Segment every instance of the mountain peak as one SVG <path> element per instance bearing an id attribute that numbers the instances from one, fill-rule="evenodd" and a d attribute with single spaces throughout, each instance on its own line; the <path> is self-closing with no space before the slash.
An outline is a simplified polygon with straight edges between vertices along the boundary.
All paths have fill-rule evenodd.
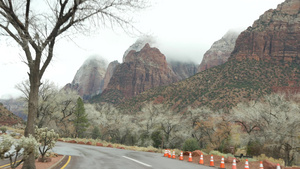
<path id="1" fill-rule="evenodd" d="M 226 62 L 230 56 L 230 55 L 234 48 L 236 40 L 241 31 L 237 30 L 229 30 L 221 39 L 213 43 L 213 44 L 209 50 L 204 54 L 203 59 L 201 63 L 198 68 L 198 72 L 200 72 L 208 69 L 222 64 Z"/>
<path id="2" fill-rule="evenodd" d="M 146 44 L 149 44 L 149 49 L 151 44 L 151 46 L 154 46 L 156 44 L 156 40 L 151 36 L 143 36 L 136 40 L 136 42 L 129 47 L 124 53 L 123 57 L 123 61 L 124 63 L 129 52 L 134 51 L 138 52 L 139 51 L 144 48 Z"/>
<path id="3" fill-rule="evenodd" d="M 295 62 L 300 64 L 300 59 L 299 55 L 300 51 L 299 41 L 300 37 L 300 21 L 299 23 L 300 15 L 300 4 L 299 0 L 287 0 L 274 9 L 268 10 L 255 21 L 252 26 L 248 28 L 240 34 L 236 41 L 236 45 L 231 55 L 230 59 L 244 60 L 245 59 L 254 59 L 258 61 L 265 61 L 275 63 L 291 62 Z"/>
<path id="4" fill-rule="evenodd" d="M 84 99 L 88 99 L 92 97 L 94 95 L 101 93 L 103 89 L 104 82 L 103 80 L 105 75 L 107 64 L 106 60 L 105 60 L 100 57 L 93 57 L 95 56 L 88 58 L 82 65 L 76 73 L 76 74 L 72 82 L 66 85 L 65 88 L 69 88 L 77 91 L 80 96 Z"/>
<path id="5" fill-rule="evenodd" d="M 169 84 L 175 82 L 179 80 L 176 74 L 172 70 L 169 66 L 166 60 L 166 57 L 161 53 L 159 49 L 155 48 L 151 48 L 147 42 L 140 51 L 131 50 L 127 55 L 123 63 L 117 66 L 107 86 L 107 87 L 99 97 L 99 101 L 108 101 L 113 103 L 117 103 L 123 101 L 139 94 L 151 88 Z"/>
<path id="6" fill-rule="evenodd" d="M 146 43 L 142 50 L 151 48 L 149 44 L 150 43 Z"/>

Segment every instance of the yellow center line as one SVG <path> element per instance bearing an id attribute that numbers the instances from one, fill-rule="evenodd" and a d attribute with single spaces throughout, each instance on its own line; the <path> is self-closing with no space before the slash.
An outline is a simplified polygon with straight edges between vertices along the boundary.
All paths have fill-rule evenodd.
<path id="1" fill-rule="evenodd" d="M 61 169 L 63 169 L 67 166 L 71 159 L 71 156 L 69 156 L 68 161 L 66 163 Z"/>
<path id="2" fill-rule="evenodd" d="M 10 164 L 8 164 L 0 166 L 0 168 L 4 168 L 5 167 L 10 166 Z M 22 160 L 18 160 L 18 161 L 15 162 L 17 163 Z"/>

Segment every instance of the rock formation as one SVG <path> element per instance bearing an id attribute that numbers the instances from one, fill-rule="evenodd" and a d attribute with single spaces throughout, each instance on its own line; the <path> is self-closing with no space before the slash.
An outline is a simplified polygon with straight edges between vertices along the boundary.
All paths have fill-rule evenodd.
<path id="1" fill-rule="evenodd" d="M 120 64 L 118 61 L 114 61 L 110 63 L 109 64 L 106 71 L 104 78 L 104 81 L 103 90 L 106 89 L 107 86 L 114 72 L 116 67 Z"/>
<path id="2" fill-rule="evenodd" d="M 76 90 L 80 96 L 84 99 L 89 99 L 93 96 L 98 94 L 102 92 L 104 84 L 104 78 L 106 70 L 107 64 L 103 59 L 101 59 L 93 57 L 86 60 L 77 72 L 72 82 L 66 85 L 65 88 Z"/>
<path id="3" fill-rule="evenodd" d="M 166 58 L 157 48 L 151 48 L 148 43 L 139 51 L 131 50 L 128 54 L 124 59 L 124 63 L 117 66 L 115 71 L 106 89 L 102 92 L 101 98 L 108 101 L 116 103 L 124 99 L 130 98 L 148 89 L 155 87 L 169 84 L 175 82 L 179 81 L 177 76 L 168 65 Z M 118 97 L 115 97 L 117 93 Z"/>
<path id="4" fill-rule="evenodd" d="M 21 125 L 23 122 L 23 120 L 19 117 L 14 114 L 5 108 L 3 104 L 1 102 L 0 105 L 0 125 L 3 126 L 11 126 L 19 124 Z"/>
<path id="5" fill-rule="evenodd" d="M 241 33 L 236 41 L 236 45 L 231 55 L 230 59 L 235 59 L 239 60 L 248 59 L 254 59 L 260 61 L 265 61 L 275 63 L 291 62 L 295 61 L 296 63 L 300 64 L 300 28 L 300 4 L 299 0 L 287 0 L 279 5 L 278 5 L 276 9 L 271 9 L 267 11 L 257 20 L 253 23 L 252 27 L 248 27 L 246 30 Z"/>
<path id="6" fill-rule="evenodd" d="M 235 42 L 240 32 L 241 31 L 234 30 L 230 30 L 219 40 L 213 43 L 213 44 L 209 50 L 204 54 L 202 61 L 199 67 L 198 68 L 198 72 L 200 72 L 208 69 L 222 64 L 226 62 L 230 56 L 230 55 L 234 48 L 235 44 Z"/>
<path id="7" fill-rule="evenodd" d="M 156 43 L 154 38 L 150 36 L 144 36 L 136 40 L 136 42 L 129 47 L 124 53 L 123 58 L 123 62 L 125 62 L 125 58 L 128 54 L 129 52 L 133 50 L 136 51 L 140 51 L 147 43 L 151 46 L 154 46 L 155 44 Z"/>
<path id="8" fill-rule="evenodd" d="M 183 80 L 196 74 L 197 72 L 197 65 L 195 63 L 191 62 L 186 62 L 186 63 L 178 61 L 170 61 L 168 62 L 169 66 L 178 77 L 181 80 Z"/>
<path id="9" fill-rule="evenodd" d="M 189 78 L 173 84 L 163 87 L 150 89 L 131 99 L 117 105 L 122 109 L 126 109 L 130 111 L 139 111 L 146 104 L 151 102 L 168 106 L 175 111 L 183 113 L 187 111 L 189 106 L 196 108 L 206 106 L 214 110 L 229 110 L 241 102 L 247 102 L 251 100 L 256 100 L 265 95 L 275 92 L 285 92 L 289 94 L 293 94 L 300 91 L 300 59 L 299 55 L 300 51 L 300 24 L 300 0 L 287 0 L 281 4 L 274 10 L 269 10 L 262 15 L 253 25 L 239 35 L 236 41 L 236 45 L 227 62 L 220 66 L 216 66 L 205 71 L 202 71 Z"/>

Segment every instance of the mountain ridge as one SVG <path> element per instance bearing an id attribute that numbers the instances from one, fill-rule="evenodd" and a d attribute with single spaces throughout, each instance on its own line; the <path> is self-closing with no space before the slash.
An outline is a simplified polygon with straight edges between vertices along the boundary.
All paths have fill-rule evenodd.
<path id="1" fill-rule="evenodd" d="M 139 111 L 143 105 L 151 102 L 155 104 L 163 104 L 178 112 L 184 112 L 189 106 L 194 107 L 207 106 L 215 110 L 222 109 L 226 111 L 242 101 L 255 100 L 264 95 L 274 92 L 300 92 L 300 59 L 299 55 L 300 51 L 300 29 L 296 29 L 300 27 L 300 5 L 299 0 L 286 0 L 275 9 L 269 10 L 262 15 L 254 22 L 252 27 L 249 27 L 238 36 L 235 46 L 227 62 L 203 71 L 185 80 L 168 85 L 150 89 L 128 100 L 127 100 L 116 105 L 122 109 L 126 109 L 130 111 Z"/>

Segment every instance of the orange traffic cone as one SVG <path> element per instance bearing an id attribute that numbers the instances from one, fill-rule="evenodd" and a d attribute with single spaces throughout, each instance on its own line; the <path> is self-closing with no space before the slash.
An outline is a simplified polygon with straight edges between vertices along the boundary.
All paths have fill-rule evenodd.
<path id="1" fill-rule="evenodd" d="M 249 169 L 249 165 L 248 160 L 247 158 L 245 164 L 245 169 Z"/>
<path id="2" fill-rule="evenodd" d="M 261 160 L 260 163 L 259 169 L 263 169 L 263 164 Z"/>
<path id="3" fill-rule="evenodd" d="M 190 151 L 189 153 L 189 157 L 188 162 L 192 162 L 192 155 Z"/>
<path id="4" fill-rule="evenodd" d="M 180 156 L 179 160 L 183 160 L 183 153 L 182 150 Z"/>
<path id="5" fill-rule="evenodd" d="M 281 169 L 280 164 L 278 162 L 276 169 Z"/>
<path id="6" fill-rule="evenodd" d="M 233 160 L 232 169 L 237 169 L 236 164 L 236 159 L 234 158 Z"/>
<path id="7" fill-rule="evenodd" d="M 221 160 L 220 169 L 225 169 L 224 156 L 222 156 Z"/>
<path id="8" fill-rule="evenodd" d="M 168 150 L 168 158 L 171 158 L 171 150 Z"/>
<path id="9" fill-rule="evenodd" d="M 169 156 L 168 155 L 168 150 L 165 149 L 164 156 L 165 157 Z"/>
<path id="10" fill-rule="evenodd" d="M 202 165 L 204 164 L 203 156 L 202 152 L 200 156 L 199 164 L 203 164 Z"/>
<path id="11" fill-rule="evenodd" d="M 214 167 L 214 164 L 213 155 L 211 155 L 210 166 L 210 167 Z"/>
<path id="12" fill-rule="evenodd" d="M 175 159 L 176 158 L 175 154 L 175 150 L 173 150 L 173 154 L 172 158 Z"/>

